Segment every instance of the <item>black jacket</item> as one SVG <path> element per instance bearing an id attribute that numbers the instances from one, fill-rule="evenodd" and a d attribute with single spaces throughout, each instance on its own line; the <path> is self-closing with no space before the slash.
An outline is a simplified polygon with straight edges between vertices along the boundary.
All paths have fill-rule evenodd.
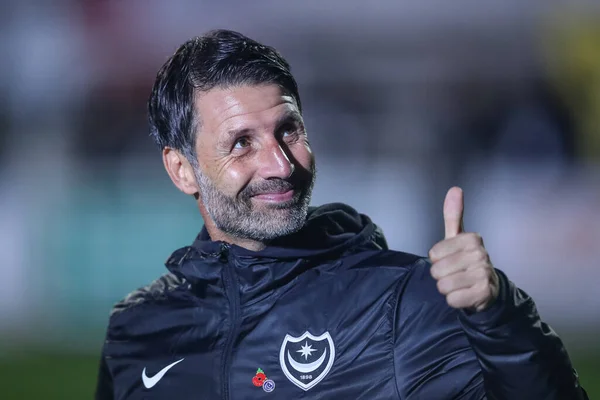
<path id="1" fill-rule="evenodd" d="M 486 311 L 469 315 L 449 307 L 429 272 L 430 262 L 424 258 L 387 249 L 384 237 L 370 219 L 341 203 L 311 209 L 303 230 L 258 252 L 210 240 L 205 228 L 192 246 L 177 250 L 167 262 L 169 273 L 126 297 L 112 311 L 102 357 L 96 399 L 370 399 L 452 399 L 563 400 L 588 398 L 578 382 L 566 351 L 557 335 L 540 319 L 532 299 L 498 271 L 501 287 L 497 301 Z"/>

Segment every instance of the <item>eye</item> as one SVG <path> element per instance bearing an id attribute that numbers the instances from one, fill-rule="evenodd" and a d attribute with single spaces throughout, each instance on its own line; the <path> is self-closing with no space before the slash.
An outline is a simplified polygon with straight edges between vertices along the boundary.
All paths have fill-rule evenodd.
<path id="1" fill-rule="evenodd" d="M 284 126 L 280 131 L 281 138 L 284 139 L 293 139 L 297 138 L 299 134 L 299 130 L 297 126 L 287 125 L 289 126 Z"/>
<path id="2" fill-rule="evenodd" d="M 248 137 L 240 137 L 235 141 L 233 149 L 242 149 L 250 146 L 250 141 Z"/>

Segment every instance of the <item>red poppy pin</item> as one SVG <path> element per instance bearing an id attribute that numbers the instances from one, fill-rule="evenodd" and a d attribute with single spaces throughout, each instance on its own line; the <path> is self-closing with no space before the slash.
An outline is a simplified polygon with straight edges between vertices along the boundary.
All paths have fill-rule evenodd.
<path id="1" fill-rule="evenodd" d="M 273 380 L 268 379 L 266 375 L 263 370 L 259 368 L 256 373 L 252 380 L 252 383 L 257 387 L 262 387 L 265 392 L 272 392 L 275 388 L 275 384 Z"/>

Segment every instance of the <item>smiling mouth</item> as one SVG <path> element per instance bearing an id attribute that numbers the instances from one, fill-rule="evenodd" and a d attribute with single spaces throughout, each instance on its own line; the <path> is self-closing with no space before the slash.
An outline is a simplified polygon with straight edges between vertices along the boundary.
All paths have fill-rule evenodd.
<path id="1" fill-rule="evenodd" d="M 293 188 L 284 192 L 274 192 L 257 194 L 252 198 L 262 201 L 273 203 L 285 202 L 289 201 L 293 199 L 295 192 Z"/>

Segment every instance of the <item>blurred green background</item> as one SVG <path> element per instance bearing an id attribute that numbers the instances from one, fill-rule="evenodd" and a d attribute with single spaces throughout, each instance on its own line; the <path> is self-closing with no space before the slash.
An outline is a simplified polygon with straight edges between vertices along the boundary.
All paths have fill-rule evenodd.
<path id="1" fill-rule="evenodd" d="M 60 353 L 44 351 L 34 352 L 29 349 L 23 353 L 11 358 L 9 362 L 0 360 L 0 376 L 2 376 L 2 399 L 46 399 L 50 400 L 71 399 L 92 399 L 98 360 L 97 355 L 88 355 L 66 352 Z M 579 373 L 581 383 L 592 400 L 600 397 L 600 383 L 597 372 L 600 368 L 600 352 L 590 353 L 584 354 L 573 354 L 573 359 Z"/>
<path id="2" fill-rule="evenodd" d="M 46 399 L 50 400 L 71 399 L 88 399 L 93 398 L 94 377 L 96 372 L 98 359 L 97 355 L 87 355 L 76 353 L 54 353 L 45 351 L 33 352 L 27 350 L 24 354 L 20 354 L 7 362 L 0 362 L 0 374 L 2 378 L 2 399 Z M 597 373 L 600 369 L 600 353 L 590 354 L 574 354 L 573 359 L 580 375 L 580 380 L 592 400 L 600 397 L 600 384 Z"/>

